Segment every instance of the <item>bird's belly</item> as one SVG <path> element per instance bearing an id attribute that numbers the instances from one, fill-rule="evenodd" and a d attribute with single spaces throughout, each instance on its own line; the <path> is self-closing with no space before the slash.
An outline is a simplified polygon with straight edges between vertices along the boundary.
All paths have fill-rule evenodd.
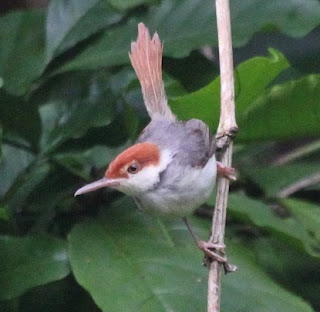
<path id="1" fill-rule="evenodd" d="M 134 198 L 140 210 L 163 216 L 175 216 L 177 217 L 186 216 L 192 213 L 192 211 L 198 207 L 206 201 L 212 192 L 215 182 L 217 169 L 216 168 L 216 161 L 214 155 L 208 162 L 205 167 L 200 169 L 198 168 L 187 170 L 188 174 L 182 173 L 180 178 L 176 179 L 175 184 L 163 185 L 160 187 Z"/>

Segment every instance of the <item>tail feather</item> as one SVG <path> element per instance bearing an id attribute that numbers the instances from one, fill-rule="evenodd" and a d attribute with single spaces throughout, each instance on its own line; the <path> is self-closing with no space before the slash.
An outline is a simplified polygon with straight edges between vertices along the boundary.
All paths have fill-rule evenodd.
<path id="1" fill-rule="evenodd" d="M 158 114 L 162 115 L 162 116 L 171 120 L 175 120 L 175 116 L 168 105 L 165 93 L 163 80 L 162 79 L 162 56 L 163 46 L 157 33 L 154 34 L 152 39 L 151 39 L 148 28 L 142 23 L 138 23 L 138 36 L 136 42 L 131 42 L 131 52 L 129 52 L 131 63 L 136 73 L 140 83 L 145 104 L 148 113 L 152 119 Z"/>

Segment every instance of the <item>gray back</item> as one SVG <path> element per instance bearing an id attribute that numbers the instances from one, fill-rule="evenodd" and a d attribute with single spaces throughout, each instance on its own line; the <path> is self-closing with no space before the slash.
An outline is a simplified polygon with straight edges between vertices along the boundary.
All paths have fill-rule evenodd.
<path id="1" fill-rule="evenodd" d="M 204 167 L 209 159 L 212 157 L 215 151 L 215 144 L 209 130 L 208 126 L 202 121 L 196 119 L 192 119 L 185 122 L 171 121 L 161 116 L 156 116 L 143 131 L 139 137 L 138 142 L 149 142 L 154 143 L 165 149 L 171 150 L 174 156 L 174 162 L 179 165 L 183 166 L 200 167 Z"/>

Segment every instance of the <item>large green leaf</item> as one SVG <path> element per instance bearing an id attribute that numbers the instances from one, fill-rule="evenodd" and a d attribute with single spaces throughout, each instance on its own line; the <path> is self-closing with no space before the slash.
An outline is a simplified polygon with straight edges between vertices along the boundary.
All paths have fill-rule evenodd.
<path id="1" fill-rule="evenodd" d="M 292 81 L 279 85 L 274 86 L 266 95 L 260 97 L 244 115 L 239 117 L 239 125 L 241 129 L 240 138 L 247 141 L 283 139 L 291 138 L 295 139 L 299 137 L 312 136 L 320 136 L 320 75 L 309 75 L 298 80 Z"/>
<path id="2" fill-rule="evenodd" d="M 168 221 L 158 220 L 137 212 L 132 202 L 125 199 L 106 211 L 105 216 L 100 216 L 99 220 L 89 220 L 76 226 L 72 231 L 69 237 L 69 253 L 73 272 L 77 280 L 91 295 L 99 307 L 104 311 L 200 311 L 205 310 L 206 303 L 207 271 L 201 264 L 201 253 L 196 251 L 196 246 L 180 220 L 174 221 Z M 223 303 L 224 311 L 312 311 L 308 305 L 276 284 L 262 271 L 256 266 L 253 254 L 243 246 L 232 245 L 229 251 L 229 258 L 239 265 L 239 272 L 224 277 L 223 295 Z M 209 233 L 209 223 L 193 218 L 193 223 L 197 224 L 196 232 Z"/>
<path id="3" fill-rule="evenodd" d="M 247 107 L 251 105 L 252 101 L 257 98 L 276 77 L 285 69 L 289 66 L 287 61 L 282 54 L 274 50 L 270 50 L 270 57 L 256 57 L 244 62 L 235 69 L 236 101 L 237 116 L 241 116 Z M 174 112 L 182 119 L 198 118 L 205 121 L 214 132 L 218 124 L 220 107 L 220 79 L 217 78 L 207 86 L 193 93 L 171 100 L 170 104 Z M 242 129 L 241 127 L 240 138 L 241 138 Z"/>
<path id="4" fill-rule="evenodd" d="M 274 51 L 272 58 L 254 58 L 239 65 L 236 70 L 237 102 L 236 100 L 237 119 L 240 130 L 238 139 L 242 142 L 249 141 L 269 140 L 295 138 L 307 136 L 320 136 L 320 75 L 310 75 L 298 80 L 277 85 L 265 92 L 267 86 L 288 65 L 284 58 Z M 219 79 L 217 78 L 212 83 L 200 90 L 185 96 L 172 100 L 171 104 L 173 111 L 182 119 L 198 118 L 204 120 L 214 130 L 218 124 L 219 112 Z"/>
<path id="5" fill-rule="evenodd" d="M 155 6 L 148 12 L 147 16 L 141 16 L 131 19 L 125 24 L 111 30 L 107 30 L 99 40 L 79 54 L 70 62 L 60 69 L 64 71 L 68 70 L 87 69 L 123 64 L 129 62 L 127 54 L 130 45 L 130 41 L 136 38 L 137 24 L 141 21 L 145 22 L 152 31 L 157 30 L 165 44 L 165 56 L 180 57 L 188 55 L 192 50 L 197 49 L 205 45 L 217 45 L 217 40 L 214 4 L 209 0 L 187 0 L 181 1 L 163 0 L 159 6 Z M 319 24 L 320 18 L 320 5 L 317 0 L 300 1 L 296 0 L 284 1 L 280 3 L 276 0 L 265 2 L 258 0 L 247 0 L 239 1 L 233 0 L 231 4 L 233 31 L 233 45 L 238 46 L 244 45 L 257 31 L 267 28 L 277 29 L 293 36 L 303 36 Z"/>
<path id="6" fill-rule="evenodd" d="M 27 11 L 21 12 L 12 12 L 0 18 L 0 47 L 0 75 L 3 80 L 5 89 L 11 93 L 21 95 L 28 91 L 33 81 L 40 76 L 44 69 L 44 23 L 45 21 L 43 12 Z"/>
<path id="7" fill-rule="evenodd" d="M 40 236 L 32 236 L 23 238 L 19 238 L 7 236 L 0 236 L 0 280 L 1 284 L 0 293 L 0 300 L 7 300 L 18 296 L 33 287 L 45 284 L 62 278 L 69 274 L 68 255 L 67 256 L 66 244 L 64 241 L 48 237 Z"/>
<path id="8" fill-rule="evenodd" d="M 52 0 L 49 5 L 47 14 L 46 29 L 47 42 L 46 49 L 46 59 L 48 63 L 51 60 L 53 56 L 58 54 L 73 46 L 82 40 L 87 38 L 91 35 L 112 24 L 118 22 L 122 15 L 110 6 L 107 1 L 101 0 Z"/>

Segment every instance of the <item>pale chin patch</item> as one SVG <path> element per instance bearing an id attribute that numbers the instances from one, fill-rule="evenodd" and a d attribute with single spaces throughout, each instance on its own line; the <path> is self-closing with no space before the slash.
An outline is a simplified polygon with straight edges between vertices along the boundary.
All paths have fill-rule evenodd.
<path id="1" fill-rule="evenodd" d="M 153 188 L 160 180 L 160 173 L 166 169 L 170 163 L 172 159 L 172 153 L 168 150 L 162 150 L 160 156 L 160 161 L 158 165 L 150 165 L 144 168 L 136 174 L 129 174 L 129 178 L 122 181 L 121 185 L 114 188 L 130 196 L 135 196 L 139 193 L 145 192 Z"/>

